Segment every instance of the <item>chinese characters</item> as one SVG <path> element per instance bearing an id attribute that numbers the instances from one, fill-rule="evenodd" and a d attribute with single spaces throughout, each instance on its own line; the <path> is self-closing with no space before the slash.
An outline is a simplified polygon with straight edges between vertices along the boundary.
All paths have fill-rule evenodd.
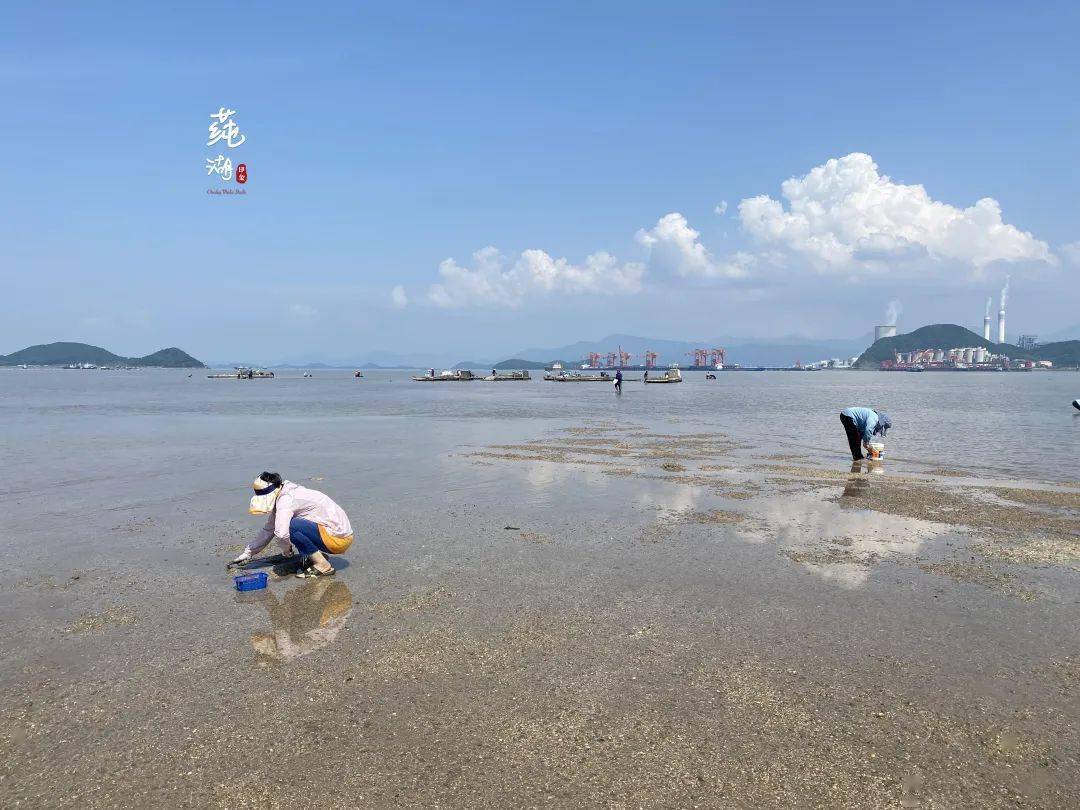
<path id="1" fill-rule="evenodd" d="M 208 128 L 209 138 L 205 146 L 222 148 L 221 143 L 230 150 L 242 146 L 247 140 L 235 119 L 236 110 L 221 105 L 217 111 L 210 114 L 211 123 Z M 207 176 L 216 174 L 222 183 L 230 182 L 234 176 L 233 159 L 220 153 L 215 157 L 206 157 L 205 167 Z M 247 164 L 238 162 L 235 173 L 236 183 L 246 184 L 248 177 Z M 244 194 L 244 190 L 239 190 L 235 193 Z M 226 190 L 230 194 L 234 192 Z"/>
<path id="2" fill-rule="evenodd" d="M 213 174 L 217 174 L 221 177 L 223 181 L 229 181 L 232 177 L 232 163 L 230 159 L 219 154 L 216 158 L 207 158 L 206 163 L 207 175 Z"/>
<path id="3" fill-rule="evenodd" d="M 241 133 L 237 124 L 232 118 L 236 111 L 220 106 L 218 113 L 212 113 L 210 117 L 214 122 L 209 127 L 210 140 L 207 142 L 207 146 L 212 146 L 225 138 L 229 148 L 237 148 L 246 141 L 246 136 Z"/>

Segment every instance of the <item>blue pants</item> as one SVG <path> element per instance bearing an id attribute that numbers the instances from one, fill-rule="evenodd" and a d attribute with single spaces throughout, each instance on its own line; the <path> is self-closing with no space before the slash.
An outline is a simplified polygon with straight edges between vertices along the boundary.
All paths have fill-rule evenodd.
<path id="1" fill-rule="evenodd" d="M 289 523 L 290 540 L 299 553 L 308 557 L 316 552 L 330 553 L 325 546 L 321 537 L 318 524 L 302 518 L 293 518 Z"/>

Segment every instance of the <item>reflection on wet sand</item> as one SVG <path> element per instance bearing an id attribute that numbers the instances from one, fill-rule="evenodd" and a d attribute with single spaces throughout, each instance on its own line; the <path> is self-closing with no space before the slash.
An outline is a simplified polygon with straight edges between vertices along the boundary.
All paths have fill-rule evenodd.
<path id="1" fill-rule="evenodd" d="M 857 460 L 852 462 L 848 479 L 843 492 L 843 497 L 856 497 L 864 495 L 870 491 L 870 475 L 884 475 L 884 468 L 880 461 L 864 460 Z"/>
<path id="2" fill-rule="evenodd" d="M 278 661 L 289 661 L 316 651 L 332 643 L 344 627 L 353 609 L 352 595 L 346 583 L 339 579 L 316 579 L 291 588 L 280 601 L 272 592 L 267 592 L 264 602 L 270 616 L 272 632 L 252 634 L 252 645 L 259 656 Z"/>

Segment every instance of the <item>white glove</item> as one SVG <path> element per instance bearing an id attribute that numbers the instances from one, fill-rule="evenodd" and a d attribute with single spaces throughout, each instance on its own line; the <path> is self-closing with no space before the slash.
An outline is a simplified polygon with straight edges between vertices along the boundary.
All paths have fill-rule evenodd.
<path id="1" fill-rule="evenodd" d="M 231 561 L 230 565 L 237 565 L 245 563 L 252 559 L 252 555 L 249 550 L 245 549 L 238 557 Z"/>

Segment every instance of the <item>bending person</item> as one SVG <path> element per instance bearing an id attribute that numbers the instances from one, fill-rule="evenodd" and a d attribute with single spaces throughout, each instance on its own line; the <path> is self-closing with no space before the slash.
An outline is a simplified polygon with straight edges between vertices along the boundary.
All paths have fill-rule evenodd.
<path id="1" fill-rule="evenodd" d="M 846 433 L 853 460 L 860 460 L 864 458 L 863 450 L 869 451 L 870 443 L 875 435 L 885 436 L 888 429 L 892 426 L 890 417 L 884 413 L 880 413 L 870 408 L 862 407 L 851 407 L 841 411 L 840 418 Z"/>
<path id="2" fill-rule="evenodd" d="M 275 539 L 285 556 L 292 556 L 294 548 L 302 557 L 301 566 L 296 576 L 302 578 L 330 576 L 336 572 L 326 555 L 344 553 L 354 540 L 351 525 L 345 511 L 325 494 L 282 479 L 278 473 L 264 472 L 253 483 L 254 494 L 250 503 L 250 514 L 267 514 L 267 521 L 256 537 L 233 563 L 238 564 L 246 562 Z"/>

